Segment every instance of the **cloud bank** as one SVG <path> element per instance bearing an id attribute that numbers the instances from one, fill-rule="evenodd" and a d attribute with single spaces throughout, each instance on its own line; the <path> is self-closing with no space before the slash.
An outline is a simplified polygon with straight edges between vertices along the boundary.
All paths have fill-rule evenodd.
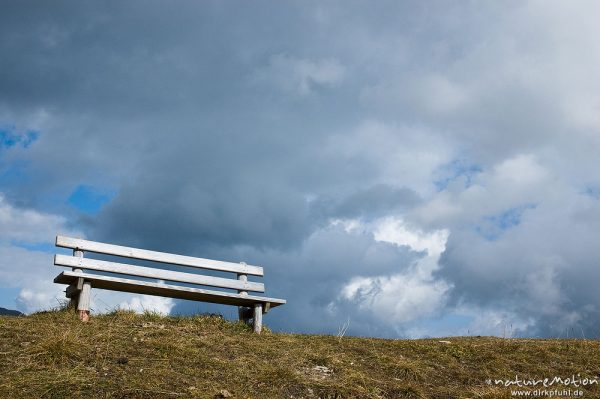
<path id="1" fill-rule="evenodd" d="M 460 334 L 506 334 L 529 336 L 600 335 L 598 247 L 594 242 L 600 227 L 600 117 L 600 52 L 595 2 L 529 2 L 493 4 L 398 2 L 258 3 L 251 5 L 182 1 L 166 9 L 161 2 L 17 4 L 6 6 L 0 21 L 0 275 L 5 295 L 18 290 L 18 308 L 27 311 L 48 307 L 61 290 L 50 283 L 54 274 L 48 246 L 56 232 L 79 234 L 100 241 L 264 265 L 268 294 L 288 299 L 289 304 L 269 314 L 267 322 L 277 330 L 333 333 L 349 322 L 348 333 L 394 337 Z M 178 313 L 213 309 L 196 303 L 97 293 L 93 300 L 98 310 L 120 305 Z M 229 315 L 232 309 L 216 308 Z"/>

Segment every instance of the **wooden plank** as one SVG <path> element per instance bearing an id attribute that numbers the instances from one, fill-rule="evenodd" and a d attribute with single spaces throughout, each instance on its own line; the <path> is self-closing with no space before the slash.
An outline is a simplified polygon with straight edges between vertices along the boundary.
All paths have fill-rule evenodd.
<path id="1" fill-rule="evenodd" d="M 270 308 L 285 304 L 286 300 L 280 299 L 250 295 L 244 296 L 234 293 L 216 291 L 165 284 L 97 275 L 85 273 L 77 273 L 69 271 L 65 271 L 58 275 L 54 280 L 55 283 L 64 284 L 71 284 L 77 277 L 84 277 L 86 281 L 90 281 L 95 289 L 105 289 L 109 290 L 167 297 L 182 299 L 201 301 L 212 303 L 252 307 L 256 303 L 270 303 Z"/>
<path id="2" fill-rule="evenodd" d="M 196 284 L 224 288 L 229 288 L 239 290 L 259 292 L 264 292 L 264 283 L 246 281 L 217 277 L 200 275 L 174 271 L 118 263 L 86 258 L 73 257 L 64 255 L 56 254 L 54 260 L 54 264 L 58 266 L 64 266 L 76 268 L 108 272 L 140 277 L 144 277 L 170 281 Z"/>
<path id="3" fill-rule="evenodd" d="M 180 255 L 121 246 L 62 236 L 58 235 L 56 238 L 56 247 L 68 248 L 123 257 L 185 266 L 211 270 L 215 270 L 260 276 L 264 275 L 262 267 L 230 262 L 220 261 L 188 256 Z"/>

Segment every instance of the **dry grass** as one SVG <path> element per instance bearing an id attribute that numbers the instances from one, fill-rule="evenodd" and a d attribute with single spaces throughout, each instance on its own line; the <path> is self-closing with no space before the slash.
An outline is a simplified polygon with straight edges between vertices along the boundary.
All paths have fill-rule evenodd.
<path id="1" fill-rule="evenodd" d="M 545 340 L 474 337 L 448 338 L 449 344 L 436 339 L 416 340 L 390 340 L 363 338 L 265 333 L 255 336 L 246 325 L 226 321 L 218 317 L 162 317 L 149 313 L 144 315 L 122 312 L 93 317 L 88 324 L 80 323 L 70 310 L 37 313 L 27 317 L 0 317 L 0 398 L 217 398 L 221 397 L 246 398 L 509 398 L 511 389 L 487 385 L 487 379 L 535 378 L 577 375 L 600 379 L 600 342 L 585 340 Z M 586 398 L 600 397 L 598 385 L 584 388 Z"/>

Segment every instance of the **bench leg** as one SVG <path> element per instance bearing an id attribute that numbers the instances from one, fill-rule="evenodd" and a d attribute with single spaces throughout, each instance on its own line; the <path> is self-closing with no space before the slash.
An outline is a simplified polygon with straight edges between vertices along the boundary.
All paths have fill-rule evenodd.
<path id="1" fill-rule="evenodd" d="M 79 318 L 82 322 L 89 322 L 90 309 L 91 286 L 90 282 L 84 282 L 82 289 L 79 295 L 77 307 Z"/>
<path id="2" fill-rule="evenodd" d="M 254 305 L 253 323 L 254 331 L 255 333 L 260 334 L 262 329 L 262 316 L 263 312 L 262 309 L 263 305 L 259 303 Z"/>

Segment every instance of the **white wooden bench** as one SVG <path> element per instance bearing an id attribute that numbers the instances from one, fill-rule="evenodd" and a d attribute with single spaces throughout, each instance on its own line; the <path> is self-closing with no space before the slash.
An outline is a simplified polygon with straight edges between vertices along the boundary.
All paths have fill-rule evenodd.
<path id="1" fill-rule="evenodd" d="M 263 268 L 246 264 L 226 262 L 114 245 L 58 235 L 56 239 L 56 247 L 73 249 L 73 256 L 55 254 L 54 265 L 73 268 L 63 272 L 54 279 L 54 283 L 67 284 L 66 295 L 75 304 L 81 320 L 88 322 L 91 287 L 109 290 L 176 298 L 237 306 L 239 319 L 247 323 L 252 322 L 255 332 L 260 334 L 262 327 L 262 315 L 271 308 L 285 304 L 285 300 L 247 294 L 250 292 L 265 292 L 264 284 L 248 280 L 248 276 L 264 276 Z M 180 271 L 167 270 L 146 266 L 140 266 L 88 258 L 84 258 L 84 252 L 89 252 L 139 260 L 157 262 L 181 267 L 236 273 L 236 279 L 204 275 Z M 205 287 L 217 287 L 222 289 L 235 290 L 234 292 L 209 289 Z M 185 286 L 163 283 L 165 281 L 189 284 Z M 125 278 L 121 275 L 145 278 L 144 280 Z M 96 272 L 110 273 L 114 275 L 100 274 Z"/>

